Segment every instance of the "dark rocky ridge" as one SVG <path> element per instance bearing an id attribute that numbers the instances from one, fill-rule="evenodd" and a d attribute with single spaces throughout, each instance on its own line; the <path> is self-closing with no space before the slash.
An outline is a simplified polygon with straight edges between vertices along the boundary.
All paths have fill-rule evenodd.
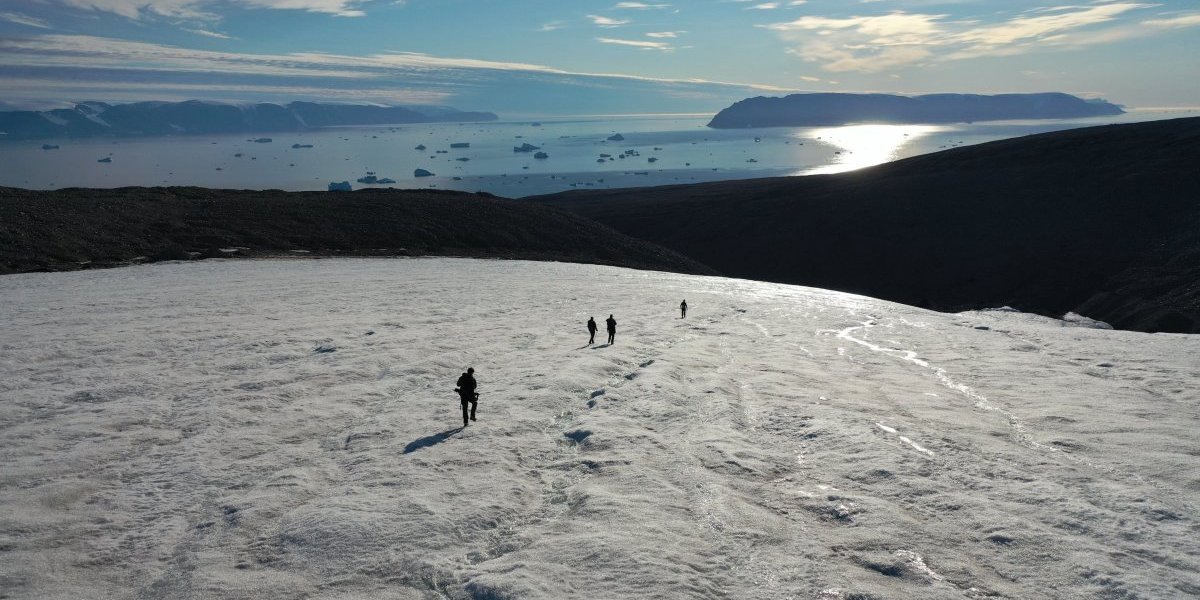
<path id="1" fill-rule="evenodd" d="M 738 128 L 792 126 L 830 126 L 857 123 L 882 123 L 927 124 L 1022 119 L 1060 119 L 1123 114 L 1122 108 L 1104 101 L 1089 101 L 1063 93 L 982 95 L 962 94 L 935 94 L 909 97 L 883 94 L 808 93 L 781 97 L 759 97 L 742 100 L 719 112 L 707 126 L 715 128 Z"/>
<path id="2" fill-rule="evenodd" d="M 1062 131 L 953 149 L 844 174 L 737 181 L 636 189 L 576 191 L 532 199 L 569 209 L 635 237 L 662 244 L 732 276 L 842 290 L 942 310 L 1008 306 L 1056 317 L 1072 310 L 1123 329 L 1200 333 L 1200 117 Z"/>
<path id="3" fill-rule="evenodd" d="M 713 274 L 712 270 L 674 252 L 619 233 L 607 227 L 557 208 L 459 192 L 420 190 L 364 190 L 348 193 L 217 190 L 189 187 L 166 188 L 70 189 L 43 192 L 0 187 L 0 273 L 64 270 L 121 265 L 129 262 L 232 256 L 353 256 L 394 255 L 463 256 L 564 261 L 700 274 Z M 245 248 L 234 253 L 221 249 Z"/>
<path id="4" fill-rule="evenodd" d="M 127 136 L 299 131 L 318 127 L 439 122 L 468 122 L 496 120 L 497 116 L 491 113 L 464 112 L 446 107 L 389 107 L 365 105 L 346 105 L 293 102 L 286 105 L 263 103 L 248 105 L 235 105 L 196 101 L 179 102 L 143 102 L 114 105 L 98 102 L 81 103 L 70 109 L 0 112 L 0 132 L 5 132 L 4 139 L 23 139 L 57 137 Z"/>

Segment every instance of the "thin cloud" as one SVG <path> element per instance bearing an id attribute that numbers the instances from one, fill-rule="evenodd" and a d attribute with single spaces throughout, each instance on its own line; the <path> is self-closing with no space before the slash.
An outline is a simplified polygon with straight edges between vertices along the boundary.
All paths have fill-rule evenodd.
<path id="1" fill-rule="evenodd" d="M 671 45 L 665 42 L 659 42 L 640 40 L 631 40 L 600 37 L 595 39 L 601 43 L 629 46 L 643 49 L 667 51 L 675 49 Z"/>
<path id="2" fill-rule="evenodd" d="M 594 25 L 607 28 L 617 27 L 629 23 L 631 20 L 623 19 L 616 19 L 599 15 L 587 15 Z"/>
<path id="3" fill-rule="evenodd" d="M 218 20 L 219 16 L 205 9 L 208 6 L 219 5 L 224 2 L 217 0 L 48 0 L 79 9 L 116 14 L 134 20 L 139 20 L 146 16 L 153 16 L 205 20 Z M 231 0 L 236 3 L 252 8 L 287 10 L 299 10 L 345 17 L 356 17 L 365 16 L 365 12 L 357 8 L 363 0 Z"/>
<path id="4" fill-rule="evenodd" d="M 565 22 L 561 21 L 554 21 L 543 24 L 537 31 L 545 32 L 554 31 L 565 28 L 566 26 Z"/>
<path id="5" fill-rule="evenodd" d="M 653 10 L 657 10 L 666 9 L 672 6 L 668 4 L 648 4 L 641 2 L 619 2 L 612 8 L 617 9 Z"/>
<path id="6" fill-rule="evenodd" d="M 662 32 L 650 32 L 646 33 L 647 38 L 648 37 L 659 39 L 672 39 L 676 38 L 681 34 L 686 32 L 680 31 L 666 31 Z"/>
<path id="7" fill-rule="evenodd" d="M 1200 13 L 1194 13 L 1165 18 L 1152 19 L 1141 22 L 1142 24 L 1150 27 L 1161 28 L 1182 28 L 1200 26 Z"/>
<path id="8" fill-rule="evenodd" d="M 24 72 L 32 68 L 88 70 L 99 73 L 148 71 L 163 74 L 207 74 L 304 78 L 341 81 L 348 85 L 355 81 L 401 80 L 412 75 L 436 80 L 445 85 L 470 85 L 473 73 L 493 73 L 499 71 L 577 77 L 615 79 L 665 84 L 698 84 L 737 87 L 776 92 L 792 90 L 776 86 L 693 79 L 656 78 L 614 73 L 592 73 L 568 71 L 541 65 L 462 58 L 439 57 L 416 53 L 395 52 L 362 56 L 352 56 L 316 53 L 268 54 L 249 54 L 194 49 L 92 36 L 48 34 L 29 38 L 0 38 L 0 75 L 8 68 Z"/>
<path id="9" fill-rule="evenodd" d="M 746 10 L 776 10 L 781 5 L 777 2 L 767 2 L 747 7 L 746 6 Z"/>
<path id="10" fill-rule="evenodd" d="M 184 31 L 207 37 L 226 40 L 235 39 L 230 36 L 222 33 L 201 29 L 184 29 Z"/>
<path id="11" fill-rule="evenodd" d="M 13 23 L 37 28 L 48 29 L 51 27 L 47 22 L 40 19 L 19 13 L 5 12 L 0 12 L 0 20 L 7 21 Z"/>

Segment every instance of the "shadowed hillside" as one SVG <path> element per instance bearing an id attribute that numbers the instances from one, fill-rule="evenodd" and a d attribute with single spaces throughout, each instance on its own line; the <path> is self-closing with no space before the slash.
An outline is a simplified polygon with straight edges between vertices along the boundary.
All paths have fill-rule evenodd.
<path id="1" fill-rule="evenodd" d="M 144 260 L 165 260 L 244 255 L 428 255 L 512 258 L 590 263 L 690 273 L 712 273 L 707 268 L 666 249 L 628 237 L 609 228 L 556 208 L 458 192 L 419 190 L 363 190 L 350 193 L 217 190 L 189 187 L 167 188 L 71 189 L 44 192 L 0 187 L 0 273 L 109 266 Z"/>
<path id="2" fill-rule="evenodd" d="M 846 174 L 712 183 L 637 189 L 575 191 L 536 199 L 599 221 L 630 235 L 667 246 L 732 276 L 837 289 L 943 310 L 1009 305 L 1028 311 L 1059 316 L 1070 309 L 1124 328 L 1151 331 L 1200 332 L 1200 117 L 1070 130 L 989 143 L 920 156 Z"/>

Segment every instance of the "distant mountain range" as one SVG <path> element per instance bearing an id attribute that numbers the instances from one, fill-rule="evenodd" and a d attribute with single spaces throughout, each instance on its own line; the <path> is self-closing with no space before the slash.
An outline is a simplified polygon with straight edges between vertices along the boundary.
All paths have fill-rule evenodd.
<path id="1" fill-rule="evenodd" d="M 532 199 L 570 210 L 634 237 L 665 246 L 730 276 L 840 290 L 945 311 L 1006 306 L 1056 317 L 1071 311 L 1131 330 L 1200 333 L 1200 117 L 1075 129 L 979 144 L 911 158 L 843 174 L 733 181 L 634 189 L 575 191 Z"/>
<path id="2" fill-rule="evenodd" d="M 179 102 L 144 102 L 116 105 L 99 102 L 80 103 L 69 109 L 0 112 L 0 139 L 18 139 L 66 137 L 125 136 L 269 132 L 294 131 L 334 126 L 401 124 L 438 122 L 475 122 L 497 120 L 497 115 L 487 112 L 466 112 L 439 106 L 395 106 L 349 105 L 294 102 L 284 105 L 266 103 L 236 105 L 197 101 Z"/>
<path id="3" fill-rule="evenodd" d="M 719 112 L 707 126 L 714 128 L 743 128 L 789 126 L 831 126 L 859 123 L 925 124 L 1024 119 L 1061 119 L 1123 114 L 1123 110 L 1118 106 L 1102 100 L 1087 100 L 1061 93 L 983 95 L 961 94 L 933 94 L 913 97 L 881 94 L 814 93 L 789 95 L 784 97 L 759 97 L 742 100 Z"/>

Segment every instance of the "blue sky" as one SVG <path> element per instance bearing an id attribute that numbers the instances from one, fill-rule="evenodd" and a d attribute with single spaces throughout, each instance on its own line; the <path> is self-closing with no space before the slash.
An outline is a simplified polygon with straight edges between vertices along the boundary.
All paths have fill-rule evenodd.
<path id="1" fill-rule="evenodd" d="M 985 93 L 1063 91 L 1139 107 L 1200 106 L 1200 3 L 1195 0 L 1054 2 L 1034 0 L 822 0 L 763 2 L 758 0 L 645 1 L 537 0 L 3 0 L 0 4 L 0 103 L 9 107 L 36 107 L 84 100 L 203 99 L 231 101 L 287 101 L 296 99 L 397 104 L 444 104 L 511 115 L 711 112 L 746 96 L 808 91 L 923 93 L 934 92 Z"/>

